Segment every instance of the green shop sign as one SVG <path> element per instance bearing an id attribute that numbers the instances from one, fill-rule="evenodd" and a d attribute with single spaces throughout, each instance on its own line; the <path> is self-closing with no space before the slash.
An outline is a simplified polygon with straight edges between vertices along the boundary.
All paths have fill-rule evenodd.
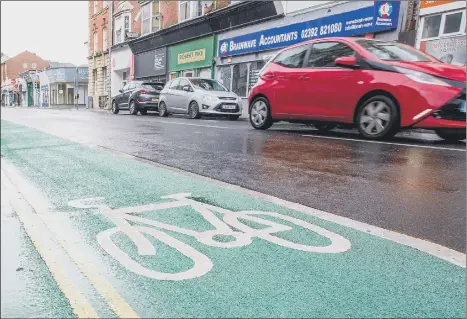
<path id="1" fill-rule="evenodd" d="M 212 65 L 213 52 L 215 51 L 215 44 L 214 37 L 206 37 L 200 39 L 169 47 L 169 70 L 170 72 L 192 69 L 211 67 Z"/>

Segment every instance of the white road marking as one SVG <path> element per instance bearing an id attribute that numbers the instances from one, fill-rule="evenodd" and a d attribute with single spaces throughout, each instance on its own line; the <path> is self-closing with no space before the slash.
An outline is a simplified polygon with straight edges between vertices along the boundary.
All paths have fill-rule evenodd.
<path id="1" fill-rule="evenodd" d="M 441 245 L 382 228 L 323 211 L 285 200 L 269 195 L 217 180 L 207 177 L 143 159 L 126 153 L 108 149 L 104 149 L 114 153 L 122 154 L 127 157 L 130 158 L 186 176 L 206 181 L 212 184 L 231 191 L 237 192 L 263 200 L 328 221 L 357 230 L 413 248 L 449 262 L 466 269 L 466 254 L 462 253 Z"/>
<path id="2" fill-rule="evenodd" d="M 168 194 L 160 198 L 176 201 L 113 209 L 105 205 L 91 202 L 103 201 L 102 197 L 87 198 L 70 201 L 67 205 L 77 208 L 96 208 L 117 226 L 97 234 L 97 241 L 106 252 L 128 270 L 139 275 L 158 280 L 169 280 L 176 281 L 197 278 L 206 274 L 214 267 L 210 258 L 189 245 L 165 232 L 166 230 L 194 237 L 197 241 L 208 246 L 226 248 L 235 248 L 250 245 L 253 238 L 257 237 L 283 247 L 314 253 L 341 253 L 351 249 L 351 243 L 345 238 L 337 234 L 315 225 L 296 218 L 274 212 L 256 211 L 233 211 L 212 205 L 201 203 L 191 198 L 191 193 Z M 147 268 L 135 261 L 117 246 L 113 241 L 111 235 L 122 231 L 136 246 L 140 256 L 156 256 L 156 250 L 151 242 L 142 233 L 147 234 L 173 248 L 188 258 L 192 260 L 192 268 L 178 273 L 166 273 Z M 162 210 L 187 206 L 191 207 L 216 229 L 200 232 L 132 215 L 138 212 Z M 331 243 L 326 246 L 319 246 L 307 245 L 293 242 L 271 235 L 285 231 L 293 231 L 293 227 L 257 217 L 259 216 L 271 216 L 307 229 L 329 239 Z M 239 220 L 249 220 L 267 226 L 258 230 L 244 224 Z M 233 236 L 235 241 L 223 242 L 215 239 L 217 235 Z M 130 225 L 129 220 L 136 221 L 139 225 Z M 222 219 L 216 216 L 214 212 L 222 214 Z M 237 232 L 234 228 L 241 230 Z"/>
<path id="3" fill-rule="evenodd" d="M 346 138 L 338 137 L 327 136 L 309 135 L 301 135 L 304 137 L 320 138 L 325 139 L 343 140 L 350 141 L 362 142 L 367 143 L 378 144 L 393 145 L 397 146 L 414 147 L 432 149 L 444 150 L 457 151 L 464 152 L 467 150 L 465 149 L 450 148 L 442 147 L 429 146 L 413 144 L 396 143 L 380 141 L 375 141 L 359 139 Z"/>
<path id="4" fill-rule="evenodd" d="M 80 289 L 74 284 L 65 270 L 66 268 L 57 256 L 59 246 L 50 235 L 50 232 L 31 207 L 21 195 L 3 169 L 3 158 L 2 160 L 1 181 L 2 185 L 1 190 L 1 198 L 2 203 L 9 202 L 22 224 L 28 236 L 31 240 L 36 249 L 46 264 L 48 269 L 63 293 L 68 300 L 73 311 L 78 318 L 98 318 L 98 314 L 90 304 Z"/>
<path id="5" fill-rule="evenodd" d="M 233 129 L 236 127 L 229 127 L 213 125 L 196 124 L 180 122 L 169 121 L 165 121 L 157 120 L 154 122 L 161 123 L 171 124 L 182 125 L 192 126 L 201 127 L 207 127 L 225 129 Z"/>
<path id="6" fill-rule="evenodd" d="M 123 318 L 140 318 L 137 314 L 115 289 L 104 277 L 92 263 L 88 262 L 85 255 L 71 239 L 62 227 L 54 219 L 54 215 L 49 212 L 51 207 L 39 189 L 38 189 L 27 180 L 17 168 L 2 158 L 1 161 L 2 181 L 4 176 L 7 176 L 16 186 L 19 192 L 27 202 L 28 206 L 32 207 L 41 221 L 51 232 L 58 241 L 81 272 L 101 295 L 118 317 Z M 91 310 L 86 311 L 88 312 L 81 311 L 80 314 L 84 314 L 84 317 L 92 318 L 97 317 L 97 314 L 88 315 Z M 36 224 L 30 226 L 35 231 Z"/>

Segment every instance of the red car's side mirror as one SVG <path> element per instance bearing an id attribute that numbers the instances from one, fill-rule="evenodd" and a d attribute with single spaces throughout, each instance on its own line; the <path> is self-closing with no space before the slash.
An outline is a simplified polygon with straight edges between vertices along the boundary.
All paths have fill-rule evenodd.
<path id="1" fill-rule="evenodd" d="M 346 66 L 353 67 L 357 66 L 357 58 L 354 56 L 347 56 L 343 57 L 340 57 L 335 59 L 335 65 L 338 66 Z"/>

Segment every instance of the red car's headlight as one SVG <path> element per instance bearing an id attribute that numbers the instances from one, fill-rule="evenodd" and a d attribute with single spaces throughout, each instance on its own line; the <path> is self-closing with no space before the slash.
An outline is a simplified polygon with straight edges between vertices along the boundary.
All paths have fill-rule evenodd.
<path id="1" fill-rule="evenodd" d="M 449 87 L 451 85 L 443 80 L 429 74 L 421 72 L 403 68 L 399 67 L 394 67 L 396 71 L 401 73 L 408 77 L 412 80 L 421 83 L 445 86 Z"/>

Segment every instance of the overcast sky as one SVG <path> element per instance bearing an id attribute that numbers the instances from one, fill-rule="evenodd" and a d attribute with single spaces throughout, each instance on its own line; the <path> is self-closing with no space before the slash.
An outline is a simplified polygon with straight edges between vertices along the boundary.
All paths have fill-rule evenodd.
<path id="1" fill-rule="evenodd" d="M 87 50 L 84 44 L 88 38 L 88 1 L 1 1 L 1 51 L 8 56 L 12 57 L 26 50 L 35 53 L 44 59 L 56 62 L 67 62 L 77 64 L 87 64 Z"/>

